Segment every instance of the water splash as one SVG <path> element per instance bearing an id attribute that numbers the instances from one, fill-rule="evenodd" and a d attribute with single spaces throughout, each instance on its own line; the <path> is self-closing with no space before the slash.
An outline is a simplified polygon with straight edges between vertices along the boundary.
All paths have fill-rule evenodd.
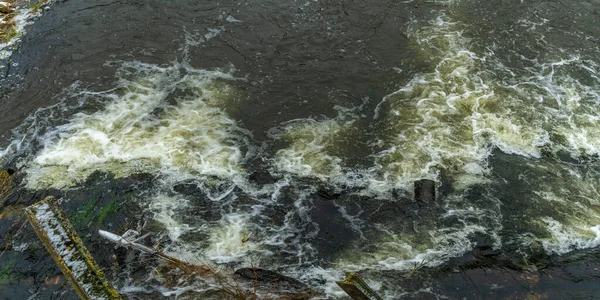
<path id="1" fill-rule="evenodd" d="M 293 174 L 300 177 L 315 177 L 325 181 L 337 177 L 343 176 L 345 172 L 342 159 L 340 153 L 335 153 L 336 149 L 340 149 L 339 142 L 343 137 L 351 134 L 353 124 L 356 120 L 352 119 L 353 114 L 347 110 L 340 112 L 337 118 L 322 121 L 318 121 L 313 119 L 302 119 L 287 122 L 278 134 L 271 134 L 275 139 L 282 139 L 290 145 L 288 147 L 278 150 L 274 159 L 274 168 L 276 173 L 282 173 Z"/>
<path id="2" fill-rule="evenodd" d="M 410 192 L 413 181 L 424 178 L 440 181 L 443 172 L 457 192 L 442 200 L 446 214 L 436 218 L 438 222 L 454 218 L 460 220 L 461 226 L 424 229 L 412 238 L 406 231 L 380 224 L 382 234 L 367 243 L 357 242 L 347 253 L 340 255 L 343 268 L 362 269 L 377 265 L 393 269 L 407 269 L 415 262 L 425 261 L 435 265 L 471 249 L 475 243 L 470 239 L 474 233 L 491 235 L 495 247 L 502 247 L 502 229 L 506 221 L 502 216 L 502 206 L 513 206 L 512 199 L 488 196 L 482 203 L 468 203 L 467 192 L 474 186 L 493 186 L 495 179 L 489 164 L 494 149 L 530 160 L 566 154 L 575 159 L 596 158 L 600 148 L 595 137 L 599 135 L 597 123 L 600 99 L 597 65 L 574 54 L 548 61 L 530 60 L 525 72 L 512 70 L 495 57 L 493 51 L 477 52 L 481 47 L 465 35 L 469 27 L 450 18 L 450 10 L 425 26 L 413 31 L 409 36 L 426 61 L 432 65 L 432 72 L 418 75 L 397 91 L 385 97 L 375 110 L 375 137 L 373 144 L 374 167 L 363 170 L 348 169 L 341 154 L 339 139 L 357 123 L 340 117 L 322 121 L 296 121 L 296 127 L 286 127 L 287 135 L 294 140 L 289 147 L 279 151 L 276 166 L 300 177 L 315 177 L 339 187 L 338 182 L 344 181 L 344 186 L 362 186 L 372 195 L 385 194 L 391 189 L 400 188 Z M 562 191 L 544 192 L 550 185 L 548 181 L 531 179 L 534 189 L 545 196 L 536 198 L 537 204 L 553 207 L 550 216 L 569 214 L 569 218 L 556 219 L 535 214 L 525 217 L 537 220 L 520 230 L 529 231 L 542 225 L 544 231 L 532 239 L 542 242 L 548 253 L 559 253 L 597 245 L 597 214 L 592 202 L 577 199 L 592 199 L 596 196 L 587 192 L 590 188 L 582 185 L 580 176 L 565 172 L 555 184 Z M 359 173 L 354 177 L 346 176 Z"/>
<path id="3" fill-rule="evenodd" d="M 240 129 L 221 107 L 228 101 L 232 101 L 233 89 L 224 81 L 236 79 L 230 74 L 217 71 L 197 70 L 182 64 L 163 67 L 135 62 L 126 62 L 118 74 L 119 79 L 118 88 L 111 93 L 98 95 L 97 103 L 101 108 L 93 112 L 81 112 L 74 115 L 67 124 L 56 127 L 53 132 L 47 134 L 42 149 L 27 168 L 27 187 L 36 189 L 49 187 L 56 188 L 69 187 L 82 182 L 93 172 L 100 170 L 121 177 L 136 173 L 158 173 L 182 178 L 204 175 L 230 179 L 243 173 L 240 165 L 244 157 L 242 144 L 246 143 L 244 130 Z"/>

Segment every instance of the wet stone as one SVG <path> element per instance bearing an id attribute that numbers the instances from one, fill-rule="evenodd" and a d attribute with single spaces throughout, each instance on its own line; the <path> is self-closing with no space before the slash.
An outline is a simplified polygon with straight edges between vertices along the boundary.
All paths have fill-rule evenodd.
<path id="1" fill-rule="evenodd" d="M 482 249 L 487 249 L 492 248 L 494 244 L 494 240 L 491 236 L 484 234 L 480 233 L 476 233 L 471 236 L 470 239 L 476 244 L 475 248 Z"/>
<path id="2" fill-rule="evenodd" d="M 436 182 L 431 180 L 425 179 L 414 182 L 414 200 L 420 203 L 430 204 L 435 202 L 436 198 Z"/>
<path id="3" fill-rule="evenodd" d="M 340 197 L 341 195 L 341 194 L 329 189 L 319 189 L 317 193 L 317 195 L 326 200 L 332 200 Z"/>
<path id="4" fill-rule="evenodd" d="M 390 222 L 401 220 L 408 222 L 414 222 L 417 218 L 416 212 L 417 210 L 417 206 L 405 199 L 404 201 L 387 201 L 383 203 L 367 202 L 361 206 L 365 211 L 364 215 L 369 217 L 369 221 Z"/>
<path id="5" fill-rule="evenodd" d="M 484 257 L 488 258 L 489 257 L 493 257 L 502 254 L 502 252 L 498 249 L 493 249 L 492 247 L 487 246 L 483 247 L 478 247 L 473 250 L 475 256 Z"/>
<path id="6" fill-rule="evenodd" d="M 173 191 L 174 191 L 183 195 L 192 195 L 203 194 L 203 192 L 200 188 L 196 183 L 187 182 L 185 183 L 181 183 L 177 184 L 173 187 Z"/>
<path id="7" fill-rule="evenodd" d="M 298 287 L 307 287 L 306 285 L 295 279 L 280 274 L 276 272 L 264 269 L 256 268 L 242 268 L 235 271 L 234 273 L 238 275 L 243 279 L 254 280 L 261 282 L 273 282 L 271 283 L 280 282 L 287 282 Z"/>
<path id="8" fill-rule="evenodd" d="M 435 300 L 440 298 L 436 295 L 428 292 L 421 291 L 414 294 L 414 298 L 412 299 L 429 300 Z"/>
<path id="9" fill-rule="evenodd" d="M 316 223 L 318 233 L 312 242 L 322 258 L 327 259 L 331 258 L 344 249 L 353 241 L 359 237 L 358 233 L 352 229 L 348 220 L 344 218 L 333 201 L 323 200 L 318 198 L 313 201 L 313 208 L 310 213 L 310 217 L 313 223 Z"/>
<path id="10" fill-rule="evenodd" d="M 502 252 L 500 249 L 496 249 L 489 247 L 480 247 L 482 248 L 477 248 L 473 249 L 473 257 L 481 259 L 493 258 L 498 256 L 502 254 Z"/>
<path id="11" fill-rule="evenodd" d="M 253 173 L 248 177 L 250 181 L 260 185 L 271 184 L 275 182 L 277 182 L 276 181 L 268 171 L 264 170 L 265 171 L 257 171 Z"/>
<path id="12" fill-rule="evenodd" d="M 234 274 L 240 279 L 276 286 L 276 291 L 285 291 L 286 297 L 285 299 L 309 299 L 315 295 L 314 291 L 307 285 L 294 278 L 283 275 L 273 271 L 259 268 L 242 268 L 235 271 Z"/>

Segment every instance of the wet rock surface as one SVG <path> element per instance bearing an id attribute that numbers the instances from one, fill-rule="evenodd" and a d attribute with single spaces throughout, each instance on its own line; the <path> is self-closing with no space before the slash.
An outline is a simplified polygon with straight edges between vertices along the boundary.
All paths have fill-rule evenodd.
<path id="1" fill-rule="evenodd" d="M 434 204 L 436 200 L 436 183 L 432 180 L 425 179 L 414 182 L 414 198 L 420 206 L 424 207 L 430 205 Z"/>
<path id="2" fill-rule="evenodd" d="M 283 295 L 287 299 L 296 299 L 294 300 L 309 299 L 319 294 L 314 291 L 307 285 L 293 278 L 269 270 L 258 268 L 243 268 L 235 271 L 234 273 L 238 278 L 263 285 L 262 289 L 274 289 L 275 293 Z"/>

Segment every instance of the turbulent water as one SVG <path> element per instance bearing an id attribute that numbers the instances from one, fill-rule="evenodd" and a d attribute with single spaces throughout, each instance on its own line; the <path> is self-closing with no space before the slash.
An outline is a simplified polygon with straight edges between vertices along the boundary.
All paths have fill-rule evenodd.
<path id="1" fill-rule="evenodd" d="M 349 16 L 373 13 L 355 3 L 330 9 L 329 4 L 316 1 L 281 3 L 284 11 L 277 23 L 304 38 L 310 25 L 321 24 L 326 32 L 309 31 L 332 39 L 331 52 L 314 60 L 315 52 L 290 51 L 294 47 L 281 41 L 282 49 L 273 52 L 256 48 L 251 20 L 241 17 L 264 14 L 260 9 L 236 2 L 231 10 L 216 13 L 213 26 L 190 30 L 191 25 L 180 26 L 174 57 L 156 57 L 160 44 L 141 48 L 150 58 L 105 57 L 101 67 L 115 72 L 100 85 L 82 78 L 51 93 L 52 103 L 33 111 L 15 126 L 0 155 L 5 163 L 19 166 L 22 190 L 31 193 L 59 192 L 69 202 L 83 197 L 76 191 L 85 191 L 106 181 L 131 180 L 134 187 L 130 201 L 140 210 L 128 213 L 138 220 L 138 230 L 153 232 L 166 253 L 191 261 L 233 266 L 258 265 L 279 271 L 316 287 L 325 297 L 338 298 L 345 294 L 334 284 L 348 272 L 359 272 L 386 299 L 408 297 L 415 291 L 397 284 L 397 277 L 413 273 L 417 266 L 437 267 L 472 250 L 485 240 L 488 246 L 516 258 L 559 255 L 600 246 L 600 54 L 597 35 L 598 1 L 564 4 L 552 1 L 456 1 L 396 2 L 384 17 L 377 16 L 373 35 L 362 39 L 349 39 L 330 13 Z M 135 264 L 113 280 L 121 292 L 131 297 L 150 295 L 197 297 L 210 288 L 210 283 L 172 284 L 151 267 Z M 438 204 L 423 207 L 412 200 L 413 182 L 424 178 L 437 181 Z M 239 56 L 210 67 L 199 67 L 198 63 L 220 38 Z M 345 53 L 361 57 L 356 66 L 318 65 Z M 263 55 L 289 51 L 288 56 L 261 63 Z M 244 32 L 234 48 L 227 38 L 239 29 Z M 427 282 L 418 291 L 444 297 L 444 291 L 433 291 Z M 574 22 L 562 20 L 560 4 L 567 6 Z M 327 75 L 358 82 L 337 85 Z M 364 80 L 351 77 L 363 69 Z M 377 41 L 377 29 L 388 34 Z M 396 43 L 403 44 L 397 56 L 394 51 Z M 303 77 L 289 69 L 305 71 Z M 399 15 L 409 8 L 415 13 Z"/>

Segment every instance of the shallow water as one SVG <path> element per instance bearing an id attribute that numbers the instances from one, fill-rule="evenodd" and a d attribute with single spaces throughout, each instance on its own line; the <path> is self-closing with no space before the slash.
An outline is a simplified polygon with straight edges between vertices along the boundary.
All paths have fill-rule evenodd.
<path id="1" fill-rule="evenodd" d="M 62 197 L 64 208 L 115 286 L 128 298 L 213 297 L 210 282 L 175 282 L 169 274 L 157 273 L 158 261 L 119 248 L 110 254 L 96 233 L 98 228 L 122 232 L 129 228 L 153 233 L 153 240 L 167 253 L 194 262 L 207 262 L 231 268 L 259 265 L 296 278 L 318 289 L 325 298 L 344 297 L 334 282 L 349 272 L 358 272 L 387 299 L 439 297 L 564 297 L 580 281 L 554 280 L 542 276 L 571 267 L 580 275 L 590 271 L 583 266 L 597 262 L 596 248 L 600 245 L 599 169 L 600 52 L 598 48 L 598 0 L 565 4 L 557 1 L 377 1 L 368 3 L 319 1 L 228 1 L 213 2 L 103 1 L 92 4 L 74 0 L 57 3 L 26 31 L 20 50 L 13 54 L 11 68 L 4 68 L 0 122 L 4 148 L 0 153 L 4 164 L 19 167 L 19 191 L 6 204 L 29 204 L 48 194 Z M 22 220 L 15 216 L 0 220 L 7 250 L 0 258 L 7 271 L 0 277 L 1 297 L 70 298 L 75 294 L 46 280 L 58 272 L 27 226 L 12 239 Z M 412 183 L 422 178 L 437 181 L 437 202 L 426 205 L 412 201 Z M 583 295 L 593 295 L 598 285 L 593 275 L 583 275 Z M 514 281 L 500 279 L 505 269 Z"/>

